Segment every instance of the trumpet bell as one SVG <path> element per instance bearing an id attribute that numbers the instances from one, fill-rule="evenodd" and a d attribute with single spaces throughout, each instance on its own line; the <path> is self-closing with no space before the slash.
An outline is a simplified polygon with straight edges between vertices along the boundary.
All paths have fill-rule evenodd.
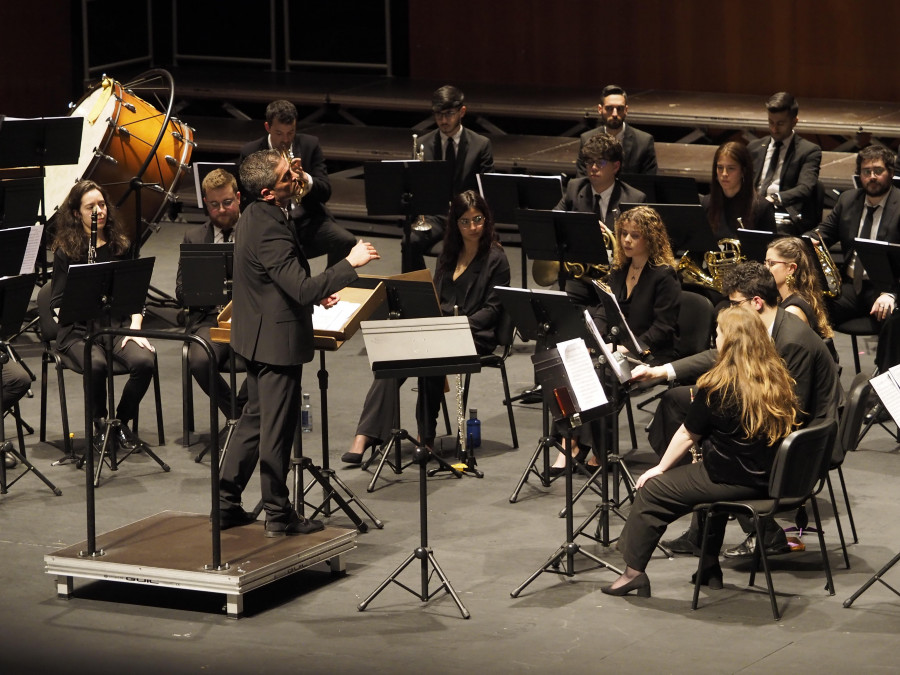
<path id="1" fill-rule="evenodd" d="M 427 221 L 423 215 L 419 215 L 416 221 L 411 227 L 412 230 L 425 232 L 426 231 L 430 231 L 432 227 L 431 223 Z"/>
<path id="2" fill-rule="evenodd" d="M 537 284 L 543 287 L 550 287 L 557 283 L 559 275 L 559 263 L 556 261 L 540 260 L 534 260 L 532 263 L 532 278 Z"/>

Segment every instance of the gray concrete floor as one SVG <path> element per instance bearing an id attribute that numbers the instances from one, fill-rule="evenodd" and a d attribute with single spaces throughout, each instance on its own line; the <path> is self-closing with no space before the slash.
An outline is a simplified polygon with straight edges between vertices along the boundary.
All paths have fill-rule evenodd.
<path id="1" fill-rule="evenodd" d="M 542 489 L 532 476 L 514 505 L 508 500 L 541 435 L 540 408 L 518 404 L 516 415 L 521 448 L 511 448 L 498 373 L 492 370 L 475 376 L 470 406 L 478 408 L 485 441 L 477 457 L 484 479 L 437 477 L 428 480 L 429 544 L 472 617 L 464 621 L 450 598 L 442 593 L 426 604 L 394 585 L 382 592 L 362 614 L 356 607 L 419 544 L 418 474 L 414 467 L 380 482 L 374 493 L 365 492 L 371 474 L 340 466 L 339 457 L 349 444 L 371 375 L 361 334 L 328 357 L 331 463 L 386 526 L 360 535 L 343 576 L 308 570 L 247 594 L 244 618 L 236 622 L 224 616 L 222 596 L 115 582 L 77 580 L 72 600 L 57 599 L 53 579 L 43 572 L 43 555 L 86 539 L 84 473 L 71 466 L 50 466 L 61 455 L 59 411 L 55 379 L 51 379 L 48 407 L 49 444 L 27 436 L 28 456 L 64 493 L 56 498 L 33 476 L 26 476 L 0 499 L 0 668 L 2 672 L 263 673 L 302 672 L 320 673 L 627 672 L 760 673 L 897 672 L 900 599 L 877 584 L 846 610 L 841 603 L 900 549 L 894 482 L 899 474 L 896 442 L 876 426 L 844 465 L 861 542 L 850 547 L 851 570 L 843 570 L 830 506 L 822 505 L 837 594 L 828 597 L 814 537 L 808 537 L 809 551 L 773 558 L 774 579 L 784 619 L 774 623 L 763 587 L 747 590 L 747 563 L 725 562 L 725 590 L 701 593 L 701 610 L 689 610 L 695 558 L 655 556 L 647 569 L 653 583 L 653 598 L 609 598 L 598 591 L 617 576 L 604 568 L 566 577 L 544 573 L 513 600 L 509 593 L 537 570 L 565 539 L 562 481 Z M 165 474 L 145 456 L 130 457 L 115 474 L 105 470 L 97 498 L 97 531 L 104 532 L 166 509 L 208 512 L 210 464 L 193 462 L 209 435 L 201 428 L 199 441 L 187 450 L 181 446 L 180 344 L 158 344 L 163 382 L 167 444 L 156 450 L 173 469 Z M 143 252 L 157 257 L 153 284 L 171 293 L 184 223 L 163 223 Z M 532 383 L 531 344 L 518 342 L 508 364 L 514 392 Z M 364 270 L 377 275 L 399 270 L 399 240 L 376 239 L 384 259 Z M 78 440 L 83 435 L 80 381 L 67 378 L 70 419 Z M 631 470 L 639 472 L 652 461 L 642 430 L 650 416 L 637 412 L 640 448 L 626 457 Z M 846 386 L 853 377 L 849 338 L 837 336 Z M 617 566 L 623 565 L 618 552 L 582 538 L 586 549 Z M 17 348 L 39 378 L 39 350 L 24 337 Z M 22 401 L 23 416 L 37 428 L 40 412 L 38 382 L 34 398 Z M 142 434 L 151 440 L 152 398 L 144 399 Z M 308 455 L 320 457 L 319 423 L 304 445 Z M 575 505 L 576 523 L 589 513 L 598 500 L 588 496 Z M 413 420 L 414 392 L 403 391 L 404 423 Z M 316 391 L 315 363 L 304 369 L 304 387 Z M 420 582 L 417 563 L 401 579 L 417 590 Z M 863 342 L 863 366 L 871 368 L 873 344 Z M 518 249 L 511 249 L 514 284 L 518 284 Z M 725 545 L 740 541 L 739 527 L 731 526 Z M 350 527 L 345 514 L 338 512 L 329 523 Z M 197 391 L 198 419 L 202 419 L 206 399 Z M 612 516 L 611 535 L 618 535 L 622 521 Z M 252 499 L 259 489 L 255 479 L 246 491 Z M 669 528 L 677 535 L 686 521 Z"/>

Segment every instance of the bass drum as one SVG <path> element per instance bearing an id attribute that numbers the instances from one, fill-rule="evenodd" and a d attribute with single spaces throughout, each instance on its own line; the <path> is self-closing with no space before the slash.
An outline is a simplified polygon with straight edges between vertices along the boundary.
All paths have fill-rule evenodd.
<path id="1" fill-rule="evenodd" d="M 169 203 L 175 201 L 174 193 L 183 174 L 188 170 L 193 147 L 193 129 L 171 117 L 164 129 L 165 115 L 114 80 L 105 77 L 98 87 L 83 98 L 69 115 L 83 118 L 83 128 L 80 154 L 78 164 L 46 167 L 45 187 L 46 213 L 49 220 L 59 210 L 73 185 L 81 179 L 91 179 L 108 189 L 113 204 L 118 207 L 120 220 L 124 223 L 127 236 L 134 242 L 136 234 L 136 191 L 132 186 L 132 179 L 138 176 L 144 187 L 140 192 L 141 212 L 145 223 L 153 224 L 162 217 Z M 142 176 L 138 175 L 158 140 L 158 145 Z"/>

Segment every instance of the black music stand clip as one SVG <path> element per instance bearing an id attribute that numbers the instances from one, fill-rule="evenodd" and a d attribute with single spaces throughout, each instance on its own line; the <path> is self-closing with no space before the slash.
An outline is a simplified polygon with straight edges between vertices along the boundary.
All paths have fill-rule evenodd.
<path id="1" fill-rule="evenodd" d="M 71 265 L 68 271 L 68 278 L 59 313 L 60 324 L 89 323 L 84 349 L 85 437 L 89 442 L 85 455 L 76 464 L 79 468 L 86 463 L 93 469 L 92 453 L 95 442 L 95 432 L 93 423 L 92 376 L 91 360 L 95 322 L 101 319 L 110 327 L 112 318 L 141 313 L 149 286 L 155 261 L 152 257 L 102 263 Z M 100 456 L 93 479 L 94 486 L 99 487 L 101 470 L 107 458 L 111 470 L 117 470 L 118 463 L 139 450 L 155 461 L 166 473 L 171 469 L 143 441 L 132 448 L 122 448 L 128 451 L 119 459 L 118 431 L 122 421 L 109 416 L 115 408 L 113 373 L 113 344 L 111 340 L 104 345 L 107 362 L 107 379 L 108 413 L 99 450 Z"/>

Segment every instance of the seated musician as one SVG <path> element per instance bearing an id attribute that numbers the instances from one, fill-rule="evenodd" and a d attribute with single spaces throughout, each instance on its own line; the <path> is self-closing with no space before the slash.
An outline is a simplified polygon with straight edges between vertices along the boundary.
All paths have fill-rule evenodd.
<path id="1" fill-rule="evenodd" d="M 2 401 L 0 401 L 0 408 L 4 414 L 22 398 L 30 388 L 32 380 L 25 368 L 15 360 L 11 359 L 4 363 L 0 362 L 0 369 L 2 369 Z M 15 467 L 18 462 L 12 454 L 4 454 L 5 468 L 10 469 Z"/>
<path id="2" fill-rule="evenodd" d="M 838 360 L 837 353 L 833 343 L 834 332 L 829 321 L 819 278 L 810 255 L 802 240 L 796 237 L 784 237 L 775 240 L 770 244 L 767 250 L 765 263 L 774 277 L 780 298 L 779 305 L 788 312 L 797 316 L 810 326 L 826 343 L 834 359 Z"/>
<path id="3" fill-rule="evenodd" d="M 690 512 L 696 504 L 724 500 L 758 499 L 767 496 L 769 477 L 778 443 L 797 425 L 799 410 L 792 379 L 757 312 L 750 308 L 737 306 L 723 310 L 719 315 L 716 341 L 718 352 L 714 366 L 697 381 L 697 393 L 684 420 L 657 465 L 640 476 L 636 482 L 635 500 L 620 536 L 619 544 L 626 566 L 624 573 L 610 585 L 601 589 L 604 594 L 620 596 L 636 591 L 639 596 L 650 597 L 650 581 L 645 571 L 652 554 L 667 525 Z M 708 558 L 700 562 L 701 583 L 715 589 L 722 589 L 722 572 L 718 559 L 728 518 L 724 514 L 709 523 Z M 696 444 L 701 447 L 702 461 L 680 464 Z"/>
<path id="4" fill-rule="evenodd" d="M 610 289 L 615 296 L 632 332 L 650 352 L 642 357 L 650 364 L 663 364 L 675 357 L 674 342 L 679 311 L 681 290 L 675 269 L 675 263 L 666 229 L 658 213 L 648 206 L 637 206 L 620 215 L 615 224 L 616 254 L 607 281 Z M 565 457 L 560 452 L 552 468 L 551 475 L 559 475 L 565 466 Z M 583 461 L 587 451 L 586 445 L 579 445 L 578 461 Z M 625 352 L 625 348 L 620 345 L 619 350 Z"/>
<path id="5" fill-rule="evenodd" d="M 776 232 L 775 206 L 758 193 L 753 181 L 753 165 L 751 155 L 744 144 L 737 142 L 727 142 L 719 146 L 714 156 L 710 186 L 710 193 L 701 197 L 701 204 L 707 215 L 707 219 L 716 238 L 735 238 L 739 228 Z"/>
<path id="6" fill-rule="evenodd" d="M 800 420 L 804 425 L 814 420 L 835 419 L 843 397 L 836 363 L 824 343 L 810 327 L 778 305 L 778 293 L 772 273 L 760 262 L 746 262 L 734 266 L 726 272 L 723 281 L 723 290 L 732 306 L 746 305 L 759 313 L 774 343 L 777 352 L 783 359 L 793 380 L 802 416 Z M 687 414 L 695 388 L 687 385 L 694 382 L 713 365 L 717 356 L 714 349 L 660 366 L 638 366 L 631 372 L 635 381 L 658 379 L 676 380 L 683 385 L 669 389 L 661 398 L 653 419 L 648 428 L 648 440 L 658 455 L 662 456 Z M 673 552 L 689 554 L 698 551 L 699 529 L 695 518 L 689 530 L 677 538 L 662 543 Z M 767 551 L 784 552 L 787 548 L 786 536 L 779 527 L 766 527 Z"/>
<path id="7" fill-rule="evenodd" d="M 843 281 L 840 296 L 828 301 L 828 311 L 836 326 L 855 318 L 870 317 L 871 333 L 879 335 L 875 364 L 881 372 L 900 362 L 900 340 L 896 310 L 896 281 L 893 287 L 882 287 L 870 278 L 855 250 L 855 238 L 872 239 L 896 244 L 900 243 L 900 190 L 892 185 L 896 157 L 893 151 L 882 146 L 870 146 L 859 152 L 856 159 L 856 171 L 860 178 L 861 187 L 843 192 L 832 210 L 817 229 L 806 233 L 822 241 L 828 248 L 840 240 L 844 263 L 841 272 Z"/>
<path id="8" fill-rule="evenodd" d="M 454 197 L 449 210 L 441 255 L 437 262 L 434 279 L 443 316 L 454 315 L 454 306 L 458 307 L 460 315 L 468 317 L 477 352 L 481 355 L 492 353 L 497 344 L 495 334 L 501 311 L 501 304 L 494 286 L 509 286 L 510 270 L 505 253 L 495 235 L 493 217 L 486 202 L 477 192 L 469 190 Z M 403 382 L 393 379 L 375 379 L 367 395 L 354 440 L 349 451 L 343 454 L 342 461 L 349 464 L 360 464 L 365 449 L 387 442 L 399 416 L 397 408 L 397 389 Z M 419 378 L 416 416 L 420 443 L 433 447 L 437 417 L 442 399 L 445 376 Z"/>
<path id="9" fill-rule="evenodd" d="M 233 175 L 222 169 L 214 169 L 204 178 L 201 185 L 203 200 L 209 216 L 208 222 L 185 231 L 183 243 L 192 244 L 226 243 L 233 240 L 234 227 L 240 216 L 240 193 L 237 188 L 237 180 Z M 209 395 L 209 366 L 205 351 L 198 345 L 191 343 L 188 354 L 189 367 L 192 375 L 205 393 Z M 211 326 L 215 326 L 217 321 L 217 307 L 199 307 L 190 309 L 189 325 L 192 332 L 209 341 Z M 231 388 L 224 378 L 219 374 L 216 388 L 218 409 L 228 418 L 232 418 L 231 399 Z M 228 367 L 230 360 L 230 350 L 227 344 L 210 342 L 219 370 Z M 179 259 L 176 281 L 176 298 L 183 303 L 184 299 L 182 264 Z M 235 412 L 239 416 L 247 397 L 245 382 L 236 398 Z"/>
<path id="10" fill-rule="evenodd" d="M 51 307 L 58 313 L 67 284 L 70 265 L 88 263 L 93 211 L 97 209 L 97 238 L 96 263 L 132 259 L 132 243 L 125 234 L 105 188 L 90 180 L 80 180 L 70 191 L 57 214 L 55 238 L 51 246 L 54 253 L 51 300 Z M 113 360 L 127 367 L 129 374 L 114 415 L 120 422 L 117 440 L 122 447 L 132 449 L 144 443 L 127 426 L 136 417 L 140 403 L 152 379 L 155 348 L 143 337 L 114 337 Z M 105 433 L 107 411 L 107 359 L 103 340 L 94 343 L 91 357 L 93 414 L 96 432 Z M 60 324 L 57 336 L 57 348 L 84 369 L 84 342 L 88 329 L 85 323 Z M 143 315 L 138 313 L 127 317 L 111 317 L 111 327 L 141 330 Z"/>

